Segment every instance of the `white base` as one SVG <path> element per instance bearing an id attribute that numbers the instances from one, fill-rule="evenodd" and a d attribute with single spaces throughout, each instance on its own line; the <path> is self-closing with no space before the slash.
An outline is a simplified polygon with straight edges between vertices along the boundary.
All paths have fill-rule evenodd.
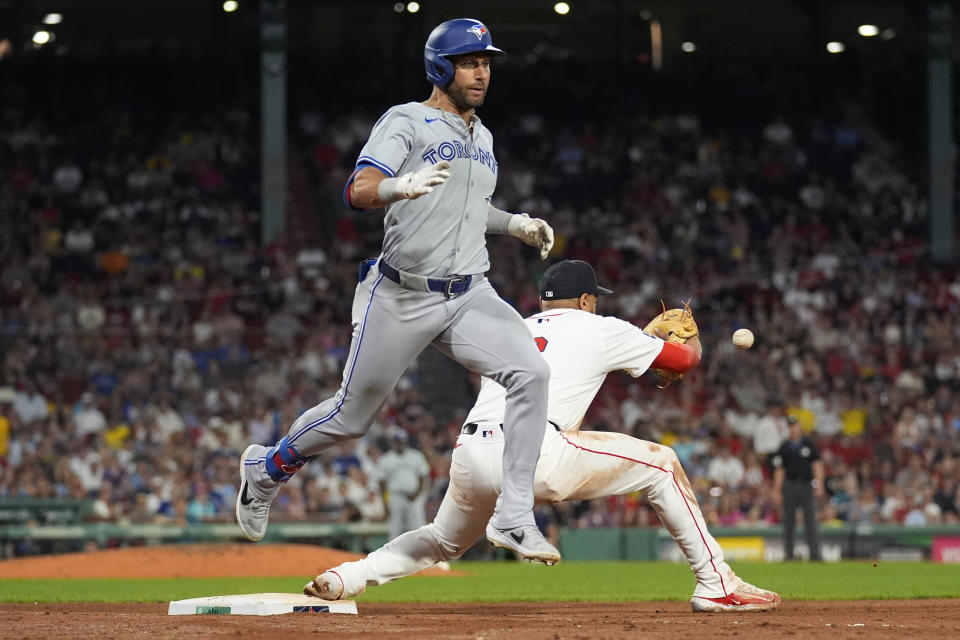
<path id="1" fill-rule="evenodd" d="M 276 615 L 290 613 L 328 613 L 357 614 L 356 602 L 349 600 L 328 601 L 302 594 L 263 593 L 259 594 L 231 595 L 195 598 L 170 602 L 167 615 Z"/>

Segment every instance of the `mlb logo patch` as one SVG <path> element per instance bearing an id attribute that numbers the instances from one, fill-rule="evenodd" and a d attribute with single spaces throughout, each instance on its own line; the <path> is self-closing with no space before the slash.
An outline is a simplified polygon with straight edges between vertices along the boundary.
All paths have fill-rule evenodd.
<path id="1" fill-rule="evenodd" d="M 491 430 L 485 429 L 483 430 L 482 431 L 482 437 L 486 438 L 487 437 L 492 437 L 493 433 L 493 431 Z"/>

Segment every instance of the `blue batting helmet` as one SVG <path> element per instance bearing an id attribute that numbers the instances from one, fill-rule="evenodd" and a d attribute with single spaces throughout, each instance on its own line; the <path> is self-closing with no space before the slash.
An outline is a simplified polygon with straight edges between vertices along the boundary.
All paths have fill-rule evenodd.
<path id="1" fill-rule="evenodd" d="M 482 22 L 474 19 L 456 19 L 442 23 L 434 28 L 427 40 L 424 51 L 426 76 L 430 83 L 445 88 L 454 78 L 454 69 L 452 63 L 446 58 L 450 56 L 479 52 L 486 52 L 496 56 L 506 55 L 503 51 L 493 45 L 489 30 Z"/>

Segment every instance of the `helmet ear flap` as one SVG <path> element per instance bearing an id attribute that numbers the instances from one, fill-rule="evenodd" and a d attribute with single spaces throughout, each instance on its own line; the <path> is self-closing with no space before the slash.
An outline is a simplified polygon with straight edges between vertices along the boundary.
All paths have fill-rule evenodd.
<path id="1" fill-rule="evenodd" d="M 453 65 L 441 54 L 434 52 L 429 52 L 426 56 L 425 60 L 426 74 L 428 81 L 437 86 L 443 88 L 450 84 L 453 79 L 454 71 Z"/>
<path id="2" fill-rule="evenodd" d="M 439 64 L 434 64 L 435 75 L 442 80 L 442 84 L 439 86 L 446 86 L 452 78 L 449 78 L 448 75 L 449 75 L 443 65 Z"/>

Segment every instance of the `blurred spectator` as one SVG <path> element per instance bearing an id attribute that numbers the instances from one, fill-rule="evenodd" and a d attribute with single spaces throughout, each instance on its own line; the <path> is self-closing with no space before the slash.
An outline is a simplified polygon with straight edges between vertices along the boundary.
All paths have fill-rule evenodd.
<path id="1" fill-rule="evenodd" d="M 93 501 L 90 514 L 87 519 L 91 521 L 113 521 L 118 518 L 117 507 L 113 500 L 111 487 L 106 486 L 102 486 L 95 500 Z"/>
<path id="2" fill-rule="evenodd" d="M 186 518 L 189 523 L 196 523 L 212 519 L 216 516 L 216 509 L 211 501 L 209 491 L 206 486 L 201 486 L 196 489 L 193 497 L 188 504 L 186 512 Z"/>
<path id="3" fill-rule="evenodd" d="M 81 397 L 74 409 L 73 421 L 76 426 L 76 435 L 83 436 L 95 434 L 102 432 L 106 426 L 106 420 L 104 415 L 96 405 L 93 394 L 89 392 L 85 392 Z"/>
<path id="4" fill-rule="evenodd" d="M 509 170 L 494 196 L 497 207 L 544 216 L 558 233 L 552 257 L 592 261 L 616 293 L 601 311 L 643 324 L 665 303 L 693 298 L 704 340 L 714 344 L 700 369 L 666 391 L 649 381 L 609 377 L 583 427 L 618 429 L 675 447 L 704 505 L 719 488 L 714 516 L 734 524 L 775 522 L 778 509 L 758 457 L 775 453 L 791 414 L 820 451 L 832 506 L 820 515 L 850 523 L 956 522 L 960 516 L 960 339 L 960 269 L 929 260 L 926 204 L 917 147 L 887 138 L 859 103 L 827 100 L 790 109 L 762 94 L 735 108 L 676 109 L 669 96 L 690 83 L 664 75 L 662 92 L 618 95 L 626 109 L 611 102 L 601 117 L 588 108 L 610 79 L 594 68 L 595 90 L 548 111 L 518 103 L 496 155 Z M 373 122 L 364 110 L 303 104 L 292 140 L 289 226 L 270 244 L 260 242 L 258 138 L 253 111 L 227 77 L 177 74 L 190 99 L 160 91 L 145 101 L 141 84 L 78 74 L 51 82 L 13 76 L 5 81 L 0 130 L 0 341 L 0 496 L 110 497 L 116 515 L 184 523 L 191 505 L 206 517 L 231 518 L 238 441 L 275 442 L 280 427 L 338 388 L 350 338 L 351 299 L 358 259 L 379 251 L 383 220 L 377 215 L 354 215 L 339 205 L 342 185 Z M 383 518 L 377 478 L 364 496 L 360 471 L 372 476 L 390 443 L 383 437 L 389 424 L 413 432 L 428 461 L 422 494 L 441 494 L 458 426 L 441 415 L 440 403 L 469 408 L 469 389 L 418 363 L 390 396 L 368 438 L 316 457 L 270 517 Z M 490 236 L 491 282 L 523 315 L 535 310 L 540 260 L 513 240 Z M 655 523 L 655 515 L 637 499 L 582 504 L 554 513 L 560 525 Z M 728 344 L 731 329 L 749 325 L 759 342 L 746 353 Z M 57 113 L 69 108 L 91 116 L 65 122 Z M 493 107 L 484 117 L 506 118 Z M 543 64 L 545 79 L 559 70 Z"/>
<path id="5" fill-rule="evenodd" d="M 754 450 L 757 454 L 768 455 L 774 454 L 788 435 L 787 421 L 782 412 L 782 408 L 778 405 L 771 405 L 766 412 L 757 421 L 753 438 Z"/>
<path id="6" fill-rule="evenodd" d="M 12 420 L 15 414 L 12 407 L 15 397 L 15 391 L 9 387 L 2 387 L 0 390 L 0 462 L 6 463 L 10 450 L 10 441 L 12 433 Z"/>
<path id="7" fill-rule="evenodd" d="M 392 539 L 407 531 L 415 529 L 426 524 L 425 503 L 425 491 L 429 477 L 429 468 L 425 455 L 420 451 L 408 446 L 409 437 L 405 430 L 397 429 L 391 437 L 392 449 L 381 456 L 378 462 L 381 490 L 384 495 L 387 508 L 389 530 L 387 538 Z"/>
<path id="8" fill-rule="evenodd" d="M 744 478 L 745 470 L 744 464 L 739 458 L 735 457 L 727 446 L 719 445 L 713 458 L 710 462 L 707 469 L 707 476 L 710 480 L 719 485 L 736 488 L 741 486 Z"/>
<path id="9" fill-rule="evenodd" d="M 23 384 L 21 389 L 17 392 L 13 402 L 13 408 L 22 423 L 26 424 L 44 419 L 48 414 L 47 400 L 39 391 L 35 383 L 28 378 Z"/>

